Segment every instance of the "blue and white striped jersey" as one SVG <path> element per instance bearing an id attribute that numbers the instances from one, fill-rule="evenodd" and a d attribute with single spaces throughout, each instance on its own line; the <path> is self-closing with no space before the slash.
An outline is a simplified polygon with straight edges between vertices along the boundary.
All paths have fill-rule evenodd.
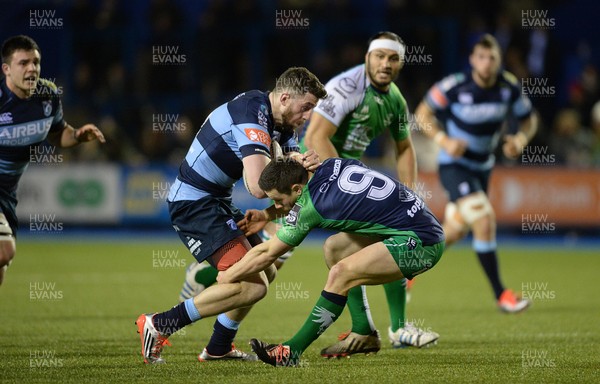
<path id="1" fill-rule="evenodd" d="M 0 187 L 10 190 L 16 189 L 19 179 L 27 167 L 30 159 L 30 146 L 37 145 L 45 140 L 49 132 L 60 131 L 65 127 L 61 102 L 55 84 L 45 79 L 40 79 L 36 89 L 32 96 L 26 99 L 20 99 L 6 86 L 6 78 L 1 78 L 0 83 Z"/>
<path id="2" fill-rule="evenodd" d="M 230 197 L 233 185 L 242 177 L 243 166 L 242 159 L 248 155 L 260 154 L 270 157 L 270 148 L 272 140 L 279 142 L 284 154 L 299 150 L 295 133 L 283 133 L 276 130 L 268 97 L 268 92 L 253 90 L 241 94 L 232 100 L 216 108 L 207 118 L 196 135 L 179 169 L 179 173 L 169 192 L 168 201 L 196 200 L 209 195 L 219 197 Z"/>
<path id="3" fill-rule="evenodd" d="M 465 154 L 459 158 L 453 158 L 442 149 L 439 154 L 439 164 L 457 163 L 475 170 L 488 170 L 493 167 L 495 160 L 494 152 L 498 144 L 503 123 L 511 113 L 519 120 L 525 119 L 531 114 L 532 108 L 530 100 L 522 93 L 517 79 L 511 74 L 505 71 L 499 74 L 496 84 L 490 88 L 481 88 L 475 83 L 470 72 L 453 74 L 441 80 L 430 89 L 425 98 L 425 102 L 435 111 L 437 116 L 444 125 L 449 137 L 465 140 L 468 144 Z"/>

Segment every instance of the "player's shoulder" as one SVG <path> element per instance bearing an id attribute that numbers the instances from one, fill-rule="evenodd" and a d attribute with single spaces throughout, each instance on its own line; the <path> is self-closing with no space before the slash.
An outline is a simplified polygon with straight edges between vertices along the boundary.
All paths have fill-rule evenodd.
<path id="1" fill-rule="evenodd" d="M 268 98 L 267 93 L 257 90 L 252 90 L 240 94 L 227 103 L 227 109 L 234 124 L 253 122 L 255 123 L 257 118 L 261 121 L 265 123 L 265 129 L 269 113 L 268 110 Z"/>
<path id="2" fill-rule="evenodd" d="M 390 86 L 389 93 L 390 96 L 392 97 L 402 105 L 406 105 L 406 101 L 399 88 L 393 81 Z"/>
<path id="3" fill-rule="evenodd" d="M 508 71 L 504 70 L 500 72 L 499 76 L 500 80 L 508 84 L 513 87 L 518 87 L 520 86 L 519 81 L 515 75 Z"/>
<path id="4" fill-rule="evenodd" d="M 365 92 L 366 86 L 366 78 L 365 65 L 361 64 L 351 68 L 335 76 L 328 81 L 326 85 L 328 92 L 335 91 L 342 94 L 345 96 L 349 96 L 357 94 L 359 95 Z"/>
<path id="5" fill-rule="evenodd" d="M 468 81 L 470 77 L 464 72 L 457 72 L 446 76 L 437 83 L 436 84 L 437 87 L 444 92 L 447 92 L 456 87 Z"/>

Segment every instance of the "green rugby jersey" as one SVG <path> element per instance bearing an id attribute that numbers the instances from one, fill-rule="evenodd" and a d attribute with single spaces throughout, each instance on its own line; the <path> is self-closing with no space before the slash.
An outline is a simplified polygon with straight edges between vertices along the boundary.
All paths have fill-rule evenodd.
<path id="1" fill-rule="evenodd" d="M 405 139 L 409 136 L 408 109 L 406 102 L 396 84 L 392 83 L 388 92 L 382 92 L 374 88 L 368 81 L 364 64 L 352 68 L 331 79 L 325 86 L 328 94 L 327 98 L 320 101 L 314 110 L 336 126 L 337 130 L 331 140 L 338 153 L 338 157 L 359 159 L 373 139 L 388 129 L 394 141 L 400 141 Z M 306 151 L 303 139 L 301 145 L 301 151 Z"/>
<path id="2" fill-rule="evenodd" d="M 326 160 L 316 171 L 303 190 L 301 195 L 287 216 L 283 225 L 276 234 L 279 239 L 290 246 L 298 246 L 313 228 L 317 227 L 364 235 L 377 235 L 383 238 L 401 234 L 405 231 L 412 231 L 419 236 L 424 246 L 436 244 L 444 240 L 442 226 L 419 196 L 400 182 L 374 170 L 368 168 L 358 160 L 350 159 L 331 158 Z"/>

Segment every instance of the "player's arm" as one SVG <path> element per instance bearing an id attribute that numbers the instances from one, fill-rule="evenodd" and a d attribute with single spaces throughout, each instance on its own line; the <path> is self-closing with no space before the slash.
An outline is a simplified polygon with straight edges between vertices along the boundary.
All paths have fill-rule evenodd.
<path id="1" fill-rule="evenodd" d="M 100 141 L 101 143 L 105 143 L 105 139 L 101 131 L 93 124 L 87 124 L 78 129 L 76 129 L 65 123 L 63 129 L 49 132 L 47 139 L 49 143 L 55 146 L 66 148 L 74 146 L 84 142 L 96 140 Z"/>
<path id="2" fill-rule="evenodd" d="M 242 280 L 246 277 L 264 270 L 268 267 L 280 256 L 291 249 L 292 247 L 283 242 L 275 235 L 273 238 L 256 246 L 249 250 L 243 258 L 228 269 L 219 273 L 217 280 L 220 283 L 230 283 Z"/>
<path id="3" fill-rule="evenodd" d="M 433 110 L 425 101 L 421 101 L 415 112 L 416 117 L 415 119 L 422 133 L 427 137 L 433 140 L 451 156 L 455 157 L 459 157 L 463 155 L 467 147 L 467 143 L 463 140 L 449 138 L 442 128 L 441 128 Z"/>
<path id="4" fill-rule="evenodd" d="M 312 115 L 310 121 L 304 140 L 304 142 L 307 148 L 312 149 L 317 153 L 322 161 L 334 157 L 339 157 L 338 153 L 331 141 L 331 139 L 337 131 L 337 127 L 331 122 L 321 115 L 319 112 L 315 111 Z"/>
<path id="5" fill-rule="evenodd" d="M 258 181 L 262 172 L 270 160 L 265 154 L 254 154 L 245 157 L 242 159 L 245 176 L 244 177 L 244 181 L 249 192 L 255 197 L 260 199 L 268 197 L 265 193 L 258 185 Z"/>
<path id="6" fill-rule="evenodd" d="M 416 155 L 413 143 L 410 134 L 405 139 L 396 141 L 396 167 L 399 180 L 404 184 L 412 188 L 416 182 L 417 172 L 417 166 Z"/>
<path id="7" fill-rule="evenodd" d="M 527 145 L 536 134 L 538 127 L 538 118 L 536 112 L 534 111 L 527 117 L 519 122 L 519 129 L 515 135 L 506 135 L 504 138 L 503 151 L 504 155 L 510 158 L 515 158 L 519 156 Z"/>

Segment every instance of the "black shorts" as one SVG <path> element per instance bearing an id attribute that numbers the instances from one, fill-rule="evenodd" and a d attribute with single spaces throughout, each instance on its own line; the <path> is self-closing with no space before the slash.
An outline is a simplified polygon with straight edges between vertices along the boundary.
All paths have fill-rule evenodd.
<path id="1" fill-rule="evenodd" d="M 16 190 L 10 191 L 10 192 L 3 188 L 0 188 L 0 211 L 4 214 L 13 233 L 13 235 L 16 239 L 17 230 L 18 226 L 18 219 L 16 213 L 17 198 L 16 197 Z"/>
<path id="2" fill-rule="evenodd" d="M 449 201 L 454 202 L 460 198 L 478 191 L 482 191 L 487 194 L 487 192 L 491 170 L 483 171 L 475 171 L 458 164 L 440 164 L 439 169 L 439 176 L 442 184 L 448 194 Z"/>
<path id="3" fill-rule="evenodd" d="M 191 200 L 172 202 L 168 202 L 172 224 L 183 242 L 198 262 L 202 262 L 209 257 L 217 250 L 230 241 L 245 234 L 235 224 L 245 216 L 240 209 L 233 205 L 231 198 L 221 198 L 208 196 L 197 200 Z M 254 235 L 247 238 L 253 246 L 261 242 L 259 235 Z"/>

